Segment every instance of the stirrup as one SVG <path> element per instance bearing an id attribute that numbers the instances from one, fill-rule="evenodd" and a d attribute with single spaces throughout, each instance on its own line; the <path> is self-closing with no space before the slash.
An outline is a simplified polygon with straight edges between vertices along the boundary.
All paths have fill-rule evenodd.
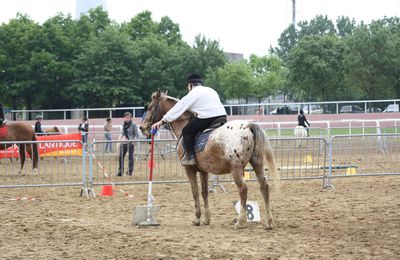
<path id="1" fill-rule="evenodd" d="M 190 154 L 185 154 L 180 163 L 181 163 L 182 166 L 191 166 L 196 165 L 196 161 L 195 160 L 194 155 Z"/>

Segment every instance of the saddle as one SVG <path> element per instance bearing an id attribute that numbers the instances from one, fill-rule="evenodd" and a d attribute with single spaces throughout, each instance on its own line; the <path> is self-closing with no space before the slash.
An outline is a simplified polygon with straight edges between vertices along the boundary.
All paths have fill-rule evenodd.
<path id="1" fill-rule="evenodd" d="M 220 127 L 226 123 L 227 122 L 226 117 L 220 117 L 218 118 L 217 118 L 212 122 L 208 128 L 203 131 L 198 133 L 195 138 L 195 142 L 194 151 L 197 152 L 203 151 L 208 141 L 209 136 L 212 132 L 214 130 Z"/>

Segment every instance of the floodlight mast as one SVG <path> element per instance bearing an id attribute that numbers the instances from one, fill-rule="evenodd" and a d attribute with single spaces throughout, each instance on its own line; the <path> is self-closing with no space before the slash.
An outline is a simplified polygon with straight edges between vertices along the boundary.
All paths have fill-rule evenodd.
<path id="1" fill-rule="evenodd" d="M 292 0 L 292 22 L 293 26 L 296 26 L 296 0 Z"/>

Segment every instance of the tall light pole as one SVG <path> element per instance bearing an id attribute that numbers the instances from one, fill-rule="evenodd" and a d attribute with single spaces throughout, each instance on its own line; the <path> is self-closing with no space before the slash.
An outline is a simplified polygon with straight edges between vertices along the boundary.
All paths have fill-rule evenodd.
<path id="1" fill-rule="evenodd" d="M 292 23 L 294 27 L 296 24 L 296 0 L 292 0 Z"/>

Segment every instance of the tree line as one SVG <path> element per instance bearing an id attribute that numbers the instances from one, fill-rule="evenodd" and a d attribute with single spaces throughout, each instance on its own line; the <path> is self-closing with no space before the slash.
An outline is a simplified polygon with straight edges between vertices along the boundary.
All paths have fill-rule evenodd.
<path id="1" fill-rule="evenodd" d="M 325 16 L 318 16 L 308 22 L 300 22 L 297 26 L 289 25 L 280 36 L 276 47 L 269 46 L 269 54 L 265 56 L 252 55 L 247 59 L 237 62 L 229 62 L 218 42 L 201 35 L 196 36 L 192 46 L 183 41 L 178 25 L 165 15 L 159 22 L 153 21 L 151 12 L 147 11 L 138 14 L 129 21 L 119 24 L 110 19 L 107 12 L 99 7 L 75 20 L 69 15 L 59 14 L 39 25 L 24 14 L 17 14 L 15 18 L 0 26 L 0 102 L 14 109 L 43 109 L 142 106 L 148 102 L 152 92 L 157 89 L 168 90 L 170 95 L 180 97 L 186 93 L 185 80 L 187 74 L 196 72 L 204 76 L 205 83 L 218 91 L 224 101 L 228 99 L 248 100 L 253 99 L 260 101 L 267 97 L 281 94 L 294 101 L 323 101 L 347 99 L 387 99 L 400 97 L 400 22 L 398 18 L 386 18 L 366 24 L 356 22 L 346 17 L 339 17 L 335 24 Z"/>

